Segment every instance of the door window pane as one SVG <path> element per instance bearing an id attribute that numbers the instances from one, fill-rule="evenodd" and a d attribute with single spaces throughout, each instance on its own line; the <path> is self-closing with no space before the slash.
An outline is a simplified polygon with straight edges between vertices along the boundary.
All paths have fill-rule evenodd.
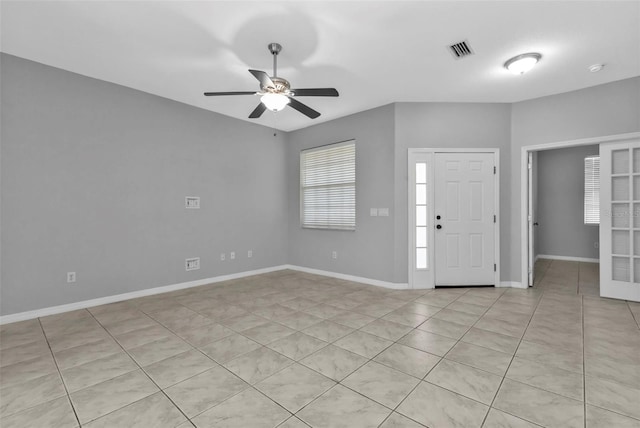
<path id="1" fill-rule="evenodd" d="M 612 233 L 612 253 L 618 255 L 629 255 L 630 245 L 629 232 L 627 231 L 614 230 Z"/>
<path id="2" fill-rule="evenodd" d="M 627 176 L 625 177 L 616 177 L 612 178 L 612 201 L 625 201 L 629 200 L 629 177 Z"/>
<path id="3" fill-rule="evenodd" d="M 417 184 L 416 187 L 416 204 L 419 205 L 426 205 L 427 203 L 427 188 L 426 184 Z"/>
<path id="4" fill-rule="evenodd" d="M 427 224 L 427 217 L 426 206 L 416 206 L 416 225 L 419 226 L 426 226 Z"/>
<path id="5" fill-rule="evenodd" d="M 612 204 L 611 213 L 612 218 L 611 221 L 613 228 L 629 228 L 630 223 L 629 218 L 629 204 Z"/>
<path id="6" fill-rule="evenodd" d="M 426 179 L 427 175 L 426 168 L 426 163 L 416 163 L 416 183 L 418 183 L 422 184 L 427 182 Z"/>
<path id="7" fill-rule="evenodd" d="M 427 228 L 425 227 L 416 227 L 416 247 L 422 248 L 427 247 Z M 640 238 L 640 233 L 639 236 Z"/>
<path id="8" fill-rule="evenodd" d="M 630 281 L 630 261 L 628 257 L 612 257 L 612 279 L 618 281 L 623 281 L 627 282 Z"/>
<path id="9" fill-rule="evenodd" d="M 612 151 L 612 174 L 625 174 L 629 172 L 629 149 L 624 149 L 622 150 L 616 150 Z"/>
<path id="10" fill-rule="evenodd" d="M 427 267 L 427 252 L 426 248 L 417 248 L 416 251 L 416 268 L 419 269 L 426 269 Z"/>

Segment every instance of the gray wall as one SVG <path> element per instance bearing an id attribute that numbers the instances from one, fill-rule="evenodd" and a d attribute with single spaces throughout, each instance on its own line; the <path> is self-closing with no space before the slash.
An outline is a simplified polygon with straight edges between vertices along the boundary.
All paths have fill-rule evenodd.
<path id="1" fill-rule="evenodd" d="M 285 135 L 274 137 L 271 130 L 120 86 L 82 76 L 3 54 L 1 59 L 1 124 L 2 261 L 0 314 L 7 314 L 282 264 L 287 262 L 287 195 L 285 155 Z M 201 210 L 184 210 L 184 196 L 201 196 Z M 201 256 L 201 270 L 185 272 L 184 258 Z M 66 271 L 77 271 L 76 284 L 66 284 Z M 229 261 L 228 252 L 235 251 L 238 259 Z M 227 261 L 220 262 L 221 252 L 227 252 Z M 253 258 L 247 259 L 247 249 L 253 249 Z"/>
<path id="2" fill-rule="evenodd" d="M 599 249 L 593 245 L 599 242 L 599 227 L 595 225 L 585 225 L 583 217 L 584 213 L 584 161 L 585 157 L 599 154 L 599 145 L 584 146 L 542 151 L 538 152 L 537 161 L 538 174 L 537 221 L 538 254 L 557 256 L 590 258 L 599 259 Z"/>
<path id="3" fill-rule="evenodd" d="M 511 108 L 509 104 L 457 103 L 398 103 L 396 107 L 395 182 L 395 241 L 396 257 L 394 265 L 394 276 L 397 282 L 407 282 L 408 270 L 408 195 L 408 148 L 500 148 L 500 176 L 501 212 L 499 213 L 501 230 L 501 281 L 510 280 L 508 238 L 509 223 L 510 217 L 509 213 L 510 151 L 510 122 Z"/>
<path id="4" fill-rule="evenodd" d="M 627 133 L 640 131 L 640 77 L 638 77 L 580 90 L 512 104 L 511 133 L 511 196 L 509 201 L 511 218 L 509 248 L 509 255 L 511 263 L 511 276 L 513 281 L 521 281 L 521 176 L 520 172 L 521 150 L 524 146 Z"/>
<path id="5" fill-rule="evenodd" d="M 640 77 L 515 104 L 397 103 L 275 137 L 269 129 L 112 84 L 70 73 L 3 54 L 1 58 L 1 181 L 2 261 L 0 314 L 7 314 L 287 263 L 393 282 L 407 282 L 407 149 L 411 147 L 501 148 L 501 280 L 520 281 L 520 155 L 522 146 L 640 131 Z M 299 226 L 299 150 L 354 138 L 357 142 L 357 231 L 351 232 L 302 230 Z M 202 196 L 201 211 L 183 209 L 185 195 Z M 200 271 L 184 272 L 185 257 L 201 256 L 202 267 Z M 369 208 L 390 208 L 390 217 L 369 217 Z M 219 261 L 220 252 L 237 251 L 237 260 Z M 66 271 L 77 271 L 78 283 L 66 284 Z M 331 251 L 339 251 L 338 260 L 331 260 Z M 252 260 L 245 257 L 248 249 L 255 251 Z"/>
<path id="6" fill-rule="evenodd" d="M 287 153 L 289 206 L 289 262 L 295 265 L 393 282 L 394 246 L 394 175 L 394 108 L 392 104 L 296 131 L 290 133 Z M 337 231 L 302 229 L 300 225 L 299 160 L 300 150 L 342 141 L 356 139 L 356 231 Z M 390 217 L 370 217 L 370 208 L 390 208 Z M 331 256 L 332 251 L 338 251 L 338 260 L 333 260 Z"/>

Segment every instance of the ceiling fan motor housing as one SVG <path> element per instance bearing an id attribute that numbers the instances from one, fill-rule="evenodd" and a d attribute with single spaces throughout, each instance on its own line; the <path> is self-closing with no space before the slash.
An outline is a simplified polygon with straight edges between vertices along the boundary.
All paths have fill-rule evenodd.
<path id="1" fill-rule="evenodd" d="M 285 79 L 278 77 L 271 77 L 272 82 L 274 83 L 275 87 L 267 86 L 269 87 L 261 86 L 262 91 L 266 92 L 282 94 L 289 94 L 290 90 L 290 83 Z"/>

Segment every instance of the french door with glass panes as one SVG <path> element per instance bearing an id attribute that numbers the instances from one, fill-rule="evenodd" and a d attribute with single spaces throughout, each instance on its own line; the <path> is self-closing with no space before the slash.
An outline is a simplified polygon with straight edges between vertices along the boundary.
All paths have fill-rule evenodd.
<path id="1" fill-rule="evenodd" d="M 640 301 L 640 141 L 620 143 L 606 143 L 600 145 L 600 295 L 604 297 Z"/>

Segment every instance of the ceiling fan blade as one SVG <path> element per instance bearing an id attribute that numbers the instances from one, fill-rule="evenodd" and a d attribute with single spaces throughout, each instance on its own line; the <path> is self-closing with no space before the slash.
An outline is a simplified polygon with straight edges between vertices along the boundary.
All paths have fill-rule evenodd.
<path id="1" fill-rule="evenodd" d="M 264 112 L 266 109 L 266 107 L 262 102 L 258 104 L 258 105 L 252 112 L 249 116 L 249 118 L 256 119 L 254 118 L 259 118 Z"/>
<path id="2" fill-rule="evenodd" d="M 266 72 L 258 70 L 251 70 L 250 68 L 249 72 L 258 80 L 259 80 L 262 87 L 270 87 L 275 88 L 276 86 Z"/>
<path id="3" fill-rule="evenodd" d="M 239 95 L 254 95 L 257 93 L 254 91 L 237 91 L 235 92 L 205 92 L 204 95 L 207 96 L 220 96 Z"/>
<path id="4" fill-rule="evenodd" d="M 296 100 L 292 97 L 288 97 L 290 101 L 289 106 L 300 112 L 305 115 L 312 119 L 314 119 L 320 116 L 320 113 L 316 111 L 304 104 Z"/>
<path id="5" fill-rule="evenodd" d="M 295 96 L 315 96 L 334 97 L 338 97 L 339 95 L 338 91 L 334 88 L 312 88 L 308 89 L 291 89 Z"/>

